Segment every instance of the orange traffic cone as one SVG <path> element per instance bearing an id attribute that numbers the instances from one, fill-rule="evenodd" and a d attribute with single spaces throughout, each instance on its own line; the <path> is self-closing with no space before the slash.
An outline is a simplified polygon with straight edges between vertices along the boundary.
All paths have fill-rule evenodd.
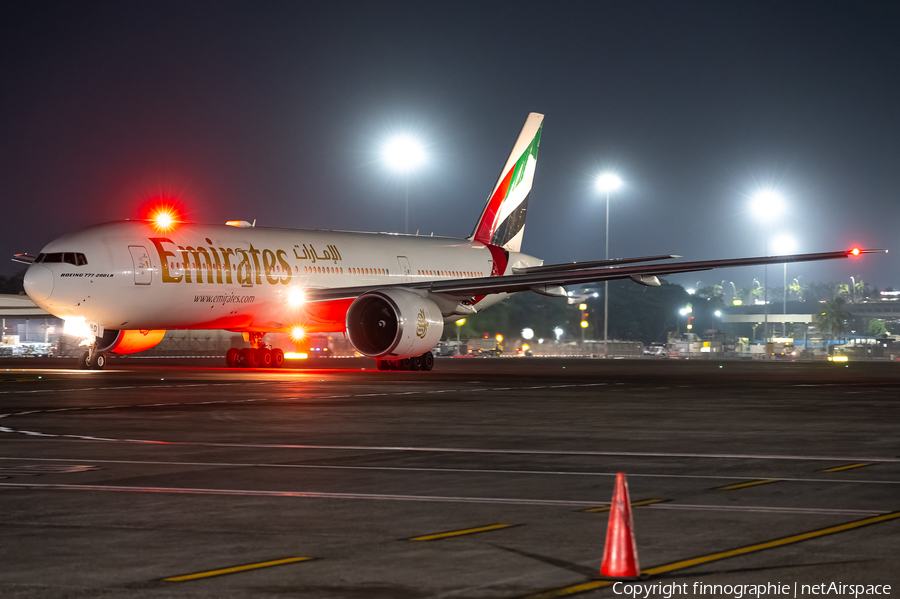
<path id="1" fill-rule="evenodd" d="M 616 483 L 611 505 L 604 554 L 599 574 L 603 577 L 616 578 L 637 578 L 641 575 L 634 533 L 633 521 L 626 477 L 624 473 L 617 473 Z"/>

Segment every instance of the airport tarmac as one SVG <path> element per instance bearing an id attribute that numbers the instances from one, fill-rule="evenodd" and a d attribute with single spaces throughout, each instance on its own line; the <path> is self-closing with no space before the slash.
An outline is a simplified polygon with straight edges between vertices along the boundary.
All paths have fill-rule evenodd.
<path id="1" fill-rule="evenodd" d="M 60 360 L 7 359 L 0 364 L 0 597 L 146 597 L 485 598 L 616 597 L 623 589 L 597 577 L 616 472 L 628 474 L 643 582 L 688 584 L 688 596 L 735 596 L 694 592 L 693 584 L 827 584 L 900 585 L 900 363 L 776 363 L 646 360 L 521 359 L 441 359 L 432 372 L 377 372 L 371 360 L 331 360 L 309 365 L 334 367 L 256 371 L 219 369 L 219 360 L 116 359 L 105 371 L 68 370 Z"/>

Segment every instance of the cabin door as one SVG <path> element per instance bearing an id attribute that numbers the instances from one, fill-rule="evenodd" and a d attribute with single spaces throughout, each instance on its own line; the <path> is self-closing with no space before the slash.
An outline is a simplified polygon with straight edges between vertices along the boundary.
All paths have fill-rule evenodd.
<path id="1" fill-rule="evenodd" d="M 149 254 L 144 246 L 128 246 L 132 257 L 134 269 L 134 283 L 137 285 L 148 285 L 151 283 L 152 269 Z"/>
<path id="2" fill-rule="evenodd" d="M 400 270 L 402 277 L 402 281 L 400 282 L 407 283 L 410 281 L 410 266 L 407 257 L 403 256 L 399 256 L 397 258 L 400 266 Z"/>

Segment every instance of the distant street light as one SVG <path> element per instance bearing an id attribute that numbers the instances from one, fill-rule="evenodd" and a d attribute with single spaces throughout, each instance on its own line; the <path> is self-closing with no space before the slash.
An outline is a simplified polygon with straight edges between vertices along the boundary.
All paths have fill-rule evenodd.
<path id="1" fill-rule="evenodd" d="M 383 148 L 383 157 L 386 163 L 394 170 L 403 173 L 405 182 L 405 233 L 409 233 L 409 173 L 426 162 L 426 156 L 423 146 L 415 139 L 408 136 L 399 136 L 390 140 Z"/>
<path id="2" fill-rule="evenodd" d="M 522 337 L 527 340 L 531 340 L 534 336 L 534 332 L 533 329 L 529 328 L 524 328 L 521 332 Z"/>
<path id="3" fill-rule="evenodd" d="M 457 326 L 457 338 L 456 355 L 460 355 L 460 328 L 465 324 L 466 320 L 464 317 L 459 319 L 454 322 Z"/>
<path id="4" fill-rule="evenodd" d="M 768 247 L 768 228 L 767 223 L 779 215 L 784 212 L 784 202 L 781 194 L 774 190 L 767 189 L 758 191 L 752 198 L 752 208 L 758 220 L 763 223 L 764 233 L 764 255 L 768 256 L 769 252 Z M 767 343 L 769 336 L 767 291 L 768 293 L 767 277 L 768 265 L 764 265 L 764 318 L 765 322 L 764 335 L 764 343 Z"/>
<path id="5" fill-rule="evenodd" d="M 623 184 L 620 178 L 614 173 L 607 172 L 602 174 L 597 178 L 596 185 L 597 189 L 606 195 L 606 224 L 605 259 L 609 260 L 609 203 L 610 193 L 619 189 Z M 608 358 L 608 300 L 609 296 L 608 287 L 608 281 L 605 281 L 604 304 L 604 358 Z"/>
<path id="6" fill-rule="evenodd" d="M 718 330 L 716 329 L 715 318 L 717 318 L 721 318 L 722 314 L 721 310 L 716 310 L 714 313 L 715 319 L 714 317 L 713 322 L 713 331 Z"/>

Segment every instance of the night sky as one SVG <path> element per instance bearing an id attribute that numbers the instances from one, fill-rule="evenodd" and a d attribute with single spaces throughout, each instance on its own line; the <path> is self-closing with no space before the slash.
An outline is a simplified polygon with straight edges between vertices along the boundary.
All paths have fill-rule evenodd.
<path id="1" fill-rule="evenodd" d="M 20 267 L 6 258 L 17 252 L 35 253 L 60 234 L 104 221 L 139 217 L 144 203 L 159 195 L 178 198 L 192 221 L 256 220 L 262 226 L 402 232 L 404 181 L 382 163 L 379 149 L 393 133 L 414 133 L 427 147 L 430 161 L 410 178 L 411 230 L 460 237 L 469 235 L 528 112 L 546 114 L 523 250 L 550 263 L 603 258 L 604 198 L 592 186 L 601 168 L 615 168 L 627 185 L 611 199 L 611 255 L 624 257 L 675 252 L 693 260 L 763 255 L 766 236 L 793 235 L 801 252 L 840 250 L 856 244 L 893 250 L 885 256 L 788 268 L 801 282 L 848 281 L 851 274 L 881 288 L 900 287 L 900 159 L 900 4 L 893 2 L 287 2 L 17 2 L 5 6 L 0 32 L 0 179 L 2 222 L 0 274 L 13 274 Z M 762 224 L 748 211 L 750 195 L 773 186 L 787 198 L 788 213 Z M 685 286 L 732 280 L 741 288 L 763 273 L 758 267 L 670 277 Z M 781 267 L 771 268 L 770 285 L 781 286 Z"/>

